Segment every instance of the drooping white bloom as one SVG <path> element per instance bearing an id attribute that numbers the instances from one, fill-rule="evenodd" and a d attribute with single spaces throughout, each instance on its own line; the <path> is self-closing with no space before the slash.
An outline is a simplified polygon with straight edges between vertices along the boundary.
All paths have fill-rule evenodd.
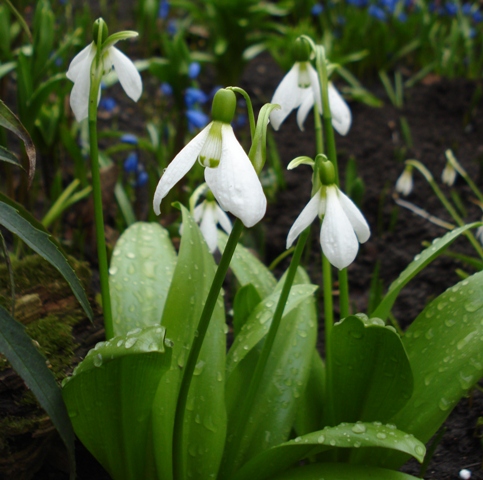
<path id="1" fill-rule="evenodd" d="M 359 244 L 367 241 L 370 236 L 370 229 L 364 217 L 355 205 L 335 184 L 321 187 L 308 203 L 294 223 L 287 237 L 287 249 L 291 246 L 295 240 L 314 220 L 318 216 L 322 218 L 322 223 L 320 235 L 320 241 L 323 252 L 331 264 L 340 270 L 351 264 L 357 255 Z"/>
<path id="2" fill-rule="evenodd" d="M 281 109 L 272 111 L 270 115 L 270 120 L 275 130 L 278 130 L 281 124 L 290 113 L 293 110 L 298 108 L 297 117 L 297 122 L 300 129 L 304 130 L 303 125 L 306 118 L 315 101 L 320 113 L 322 113 L 322 107 L 319 78 L 316 71 L 310 62 L 296 62 L 291 69 L 282 80 L 275 92 L 271 102 L 280 105 Z M 348 106 L 342 97 L 333 85 L 329 83 L 328 90 L 330 107 L 332 118 L 332 125 L 340 135 L 346 135 L 351 125 L 351 112 Z"/>
<path id="3" fill-rule="evenodd" d="M 160 203 L 170 190 L 192 167 L 197 159 L 205 166 L 205 180 L 222 209 L 233 214 L 241 220 L 246 227 L 251 227 L 262 219 L 266 210 L 266 199 L 258 176 L 249 158 L 237 140 L 230 124 L 218 121 L 212 121 L 180 151 L 168 166 L 160 180 L 156 189 L 153 202 L 153 207 L 156 214 L 160 215 Z"/>
<path id="4" fill-rule="evenodd" d="M 395 190 L 405 196 L 408 196 L 411 192 L 413 188 L 413 181 L 412 168 L 411 166 L 407 166 L 396 182 L 395 186 Z"/>
<path id="5" fill-rule="evenodd" d="M 195 207 L 193 214 L 194 220 L 200 225 L 200 229 L 209 248 L 212 253 L 217 249 L 217 239 L 218 237 L 217 228 L 218 223 L 226 233 L 230 234 L 232 229 L 232 225 L 230 220 L 226 213 L 219 207 L 216 201 L 205 200 Z"/>
<path id="6" fill-rule="evenodd" d="M 66 75 L 74 84 L 70 97 L 70 104 L 76 118 L 79 122 L 88 116 L 89 95 L 91 78 L 91 66 L 97 54 L 97 47 L 94 41 L 77 54 L 70 64 Z M 117 74 L 122 87 L 130 98 L 136 101 L 140 98 L 142 91 L 142 81 L 139 73 L 132 61 L 118 49 L 113 46 L 110 46 L 101 52 L 102 71 L 102 75 L 109 73 L 114 68 Z M 98 102 L 100 99 L 100 91 L 99 89 Z"/>
<path id="7" fill-rule="evenodd" d="M 447 161 L 445 165 L 444 170 L 443 168 L 441 179 L 442 177 L 442 182 L 450 187 L 454 185 L 456 178 L 457 174 L 456 170 L 454 166 L 451 162 Z"/>

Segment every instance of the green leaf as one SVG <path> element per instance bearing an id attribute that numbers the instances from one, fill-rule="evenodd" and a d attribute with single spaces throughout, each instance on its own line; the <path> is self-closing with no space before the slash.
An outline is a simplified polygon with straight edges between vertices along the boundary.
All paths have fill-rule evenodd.
<path id="1" fill-rule="evenodd" d="M 275 278 L 269 269 L 243 246 L 239 244 L 236 249 L 230 266 L 236 277 L 239 283 L 243 286 L 250 283 L 254 286 L 261 298 L 264 298 L 271 294 L 276 284 Z M 219 231 L 218 241 L 218 245 L 221 252 L 223 252 L 227 241 L 227 236 Z"/>
<path id="2" fill-rule="evenodd" d="M 400 428 L 414 434 L 424 442 L 428 441 L 441 425 L 458 402 L 483 376 L 483 351 L 482 347 L 483 331 L 482 313 L 483 301 L 482 291 L 483 287 L 483 272 L 479 272 L 453 286 L 428 305 L 414 321 L 403 337 L 403 343 L 408 355 L 414 376 L 414 392 L 409 403 L 390 421 Z M 380 465 L 398 468 L 404 461 L 403 456 L 393 457 L 379 463 Z"/>
<path id="3" fill-rule="evenodd" d="M 410 365 L 400 337 L 391 326 L 386 327 L 381 319 L 368 319 L 362 315 L 348 317 L 334 325 L 332 336 L 333 366 L 332 392 L 335 415 L 335 423 L 362 421 L 366 422 L 373 421 L 387 422 L 394 415 L 408 402 L 413 390 L 413 379 Z"/>
<path id="4" fill-rule="evenodd" d="M 0 350 L 33 393 L 54 424 L 68 450 L 71 472 L 75 473 L 74 434 L 61 393 L 60 389 L 46 364 L 46 360 L 34 346 L 31 338 L 26 334 L 24 326 L 18 322 L 0 305 Z"/>
<path id="5" fill-rule="evenodd" d="M 76 434 L 82 442 L 115 480 L 128 480 L 146 478 L 153 478 L 154 456 L 151 441 L 151 411 L 158 384 L 169 368 L 171 359 L 171 349 L 165 349 L 165 329 L 158 326 L 135 331 L 125 336 L 117 336 L 106 342 L 102 342 L 89 352 L 85 359 L 74 371 L 72 376 L 64 381 L 63 394 Z"/>
<path id="6" fill-rule="evenodd" d="M 236 294 L 233 304 L 233 309 L 234 313 L 233 318 L 233 322 L 234 336 L 236 337 L 254 309 L 262 300 L 254 286 L 251 284 L 247 284 L 239 289 Z"/>
<path id="7" fill-rule="evenodd" d="M 413 436 L 397 429 L 392 425 L 382 425 L 378 423 L 366 423 L 358 422 L 350 424 L 343 424 L 333 427 L 327 427 L 323 429 L 294 439 L 265 451 L 255 457 L 248 462 L 234 475 L 232 480 L 263 480 L 281 472 L 305 458 L 326 451 L 339 448 L 345 449 L 375 447 L 390 449 L 404 452 L 414 457 L 420 462 L 424 459 L 425 449 L 423 444 Z"/>
<path id="8" fill-rule="evenodd" d="M 21 163 L 15 155 L 4 147 L 0 146 L 0 160 L 4 161 L 8 163 L 13 164 L 22 168 L 23 170 L 23 167 Z"/>
<path id="9" fill-rule="evenodd" d="M 31 184 L 35 172 L 36 160 L 36 149 L 28 132 L 19 120 L 8 107 L 0 99 L 0 125 L 11 131 L 23 141 L 27 155 L 29 159 L 29 185 Z"/>
<path id="10" fill-rule="evenodd" d="M 19 236 L 26 244 L 50 263 L 61 273 L 70 286 L 74 294 L 88 316 L 92 321 L 93 315 L 92 310 L 85 292 L 75 272 L 70 265 L 66 257 L 53 240 L 53 239 L 40 223 L 35 220 L 25 209 L 2 194 L 0 192 L 0 224 L 13 233 Z"/>
<path id="11" fill-rule="evenodd" d="M 480 226 L 481 222 L 475 222 L 455 229 L 447 233 L 441 238 L 434 239 L 432 245 L 421 252 L 414 259 L 408 266 L 391 285 L 387 293 L 372 315 L 385 320 L 388 316 L 399 294 L 403 287 L 423 269 L 436 258 L 459 236 L 470 229 Z"/>
<path id="12" fill-rule="evenodd" d="M 168 232 L 161 225 L 154 223 L 139 222 L 130 226 L 122 235 L 117 242 L 111 258 L 109 281 L 113 315 L 114 335 L 123 335 L 135 328 L 141 328 L 160 324 L 165 303 L 176 263 L 176 253 L 170 240 Z"/>
<path id="13" fill-rule="evenodd" d="M 37 119 L 41 109 L 45 104 L 46 101 L 51 94 L 59 89 L 59 84 L 61 84 L 65 81 L 66 77 L 65 73 L 60 73 L 51 77 L 40 85 L 33 93 L 28 103 L 29 114 L 33 119 Z"/>
<path id="14" fill-rule="evenodd" d="M 214 276 L 215 264 L 197 224 L 185 208 L 181 206 L 183 218 L 183 233 L 177 262 L 163 312 L 162 324 L 166 329 L 168 338 L 173 342 L 173 362 L 170 370 L 159 386 L 153 412 L 154 445 L 159 478 L 166 480 L 172 478 L 173 453 L 172 449 L 173 427 L 175 411 L 182 371 L 188 355 L 208 292 Z M 184 470 L 194 478 L 209 478 L 216 475 L 225 443 L 226 419 L 224 388 L 226 346 L 225 321 L 223 303 L 220 295 L 216 306 L 201 350 L 188 397 L 184 430 L 186 434 L 183 454 Z"/>
<path id="15" fill-rule="evenodd" d="M 312 480 L 316 479 L 333 480 L 419 480 L 419 478 L 402 472 L 397 471 L 359 465 L 354 465 L 339 463 L 319 463 L 304 466 L 292 469 L 282 474 L 272 477 L 271 480 Z"/>

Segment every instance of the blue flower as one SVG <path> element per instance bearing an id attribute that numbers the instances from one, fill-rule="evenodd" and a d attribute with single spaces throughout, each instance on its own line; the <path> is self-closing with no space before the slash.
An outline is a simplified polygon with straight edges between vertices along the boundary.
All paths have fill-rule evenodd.
<path id="1" fill-rule="evenodd" d="M 209 121 L 209 116 L 204 113 L 198 110 L 186 110 L 186 116 L 188 120 L 188 127 L 191 133 L 196 129 L 200 129 L 205 127 Z"/>
<path id="2" fill-rule="evenodd" d="M 188 75 L 190 79 L 194 79 L 197 78 L 201 70 L 201 67 L 199 63 L 197 62 L 191 62 L 188 68 Z"/>
<path id="3" fill-rule="evenodd" d="M 483 15 L 480 10 L 476 10 L 472 15 L 472 18 L 474 22 L 479 23 L 483 21 Z"/>
<path id="4" fill-rule="evenodd" d="M 188 108 L 192 107 L 194 104 L 198 103 L 203 104 L 207 102 L 208 101 L 208 97 L 204 92 L 199 89 L 191 87 L 190 87 L 186 89 L 185 96 L 185 103 Z"/>
<path id="5" fill-rule="evenodd" d="M 165 19 L 168 17 L 170 8 L 170 4 L 168 0 L 161 0 L 158 11 L 158 18 Z"/>
<path id="6" fill-rule="evenodd" d="M 314 16 L 317 16 L 321 14 L 324 10 L 324 8 L 322 4 L 320 3 L 315 3 L 311 10 L 311 14 Z"/>
<path id="7" fill-rule="evenodd" d="M 123 166 L 126 173 L 132 173 L 137 171 L 138 167 L 138 154 L 135 152 L 131 152 L 128 156 L 124 162 Z"/>
<path id="8" fill-rule="evenodd" d="M 139 170 L 137 180 L 135 186 L 137 187 L 141 187 L 145 185 L 148 181 L 149 178 L 147 172 L 143 170 Z"/>
<path id="9" fill-rule="evenodd" d="M 472 13 L 472 8 L 471 4 L 467 3 L 464 3 L 462 6 L 462 13 L 465 15 L 471 15 Z"/>
<path id="10" fill-rule="evenodd" d="M 454 16 L 457 14 L 458 10 L 458 9 L 457 5 L 453 3 L 447 2 L 445 5 L 445 12 L 450 16 Z"/>
<path id="11" fill-rule="evenodd" d="M 167 30 L 169 34 L 173 36 L 177 33 L 178 27 L 177 21 L 173 19 L 172 19 L 168 21 Z"/>
<path id="12" fill-rule="evenodd" d="M 172 87 L 169 83 L 165 82 L 163 82 L 160 87 L 161 92 L 166 96 L 171 96 L 173 92 L 173 88 Z"/>
<path id="13" fill-rule="evenodd" d="M 398 15 L 397 19 L 398 17 L 398 19 L 401 23 L 405 23 L 406 22 L 408 17 L 406 13 L 404 12 L 402 12 Z"/>
<path id="14" fill-rule="evenodd" d="M 386 21 L 386 13 L 379 7 L 375 5 L 371 4 L 368 9 L 368 11 L 369 15 L 370 15 L 378 20 L 382 21 Z"/>
<path id="15" fill-rule="evenodd" d="M 123 143 L 125 143 L 133 145 L 137 145 L 138 143 L 138 139 L 136 135 L 132 134 L 125 134 L 120 137 L 120 141 Z"/>
<path id="16" fill-rule="evenodd" d="M 388 12 L 392 14 L 397 6 L 398 0 L 379 0 L 379 3 L 381 7 L 385 8 Z"/>
<path id="17" fill-rule="evenodd" d="M 363 8 L 367 6 L 368 4 L 368 0 L 347 0 L 347 4 L 361 8 Z"/>
<path id="18" fill-rule="evenodd" d="M 101 98 L 99 105 L 100 108 L 108 112 L 112 112 L 117 106 L 117 104 L 115 100 L 111 97 L 103 97 L 105 98 Z"/>

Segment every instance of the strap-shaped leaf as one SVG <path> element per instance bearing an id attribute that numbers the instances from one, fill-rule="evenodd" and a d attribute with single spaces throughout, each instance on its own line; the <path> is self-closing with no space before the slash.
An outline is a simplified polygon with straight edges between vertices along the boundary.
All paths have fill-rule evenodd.
<path id="1" fill-rule="evenodd" d="M 249 316 L 256 307 L 262 300 L 255 287 L 251 284 L 246 284 L 237 291 L 233 304 L 233 309 L 234 313 L 233 318 L 233 327 L 235 337 L 239 333 Z"/>
<path id="2" fill-rule="evenodd" d="M 153 401 L 159 382 L 168 370 L 171 362 L 171 349 L 165 347 L 165 329 L 157 326 L 131 332 L 127 335 L 114 337 L 110 340 L 99 344 L 89 352 L 85 359 L 75 370 L 72 376 L 64 381 L 63 394 L 76 434 L 85 446 L 97 459 L 115 480 L 127 480 L 146 478 L 153 478 L 154 462 L 151 442 L 151 413 Z"/>
<path id="3" fill-rule="evenodd" d="M 386 422 L 408 402 L 413 390 L 413 378 L 409 361 L 400 338 L 392 327 L 386 327 L 381 319 L 368 319 L 362 316 L 349 316 L 334 326 L 332 334 L 333 370 L 333 389 L 332 393 L 336 424 L 345 421 L 351 422 L 360 421 L 377 421 Z"/>
<path id="4" fill-rule="evenodd" d="M 4 147 L 0 146 L 0 160 L 21 167 L 23 170 L 23 167 L 21 163 L 15 155 Z"/>
<path id="5" fill-rule="evenodd" d="M 21 238 L 26 244 L 50 263 L 58 270 L 69 284 L 74 294 L 88 316 L 92 320 L 93 314 L 85 292 L 75 272 L 70 265 L 66 257 L 43 226 L 37 221 L 21 206 L 0 193 L 0 224 Z"/>
<path id="6" fill-rule="evenodd" d="M 34 346 L 31 339 L 25 332 L 24 327 L 13 318 L 4 308 L 0 305 L 0 350 L 36 397 L 42 407 L 48 414 L 67 448 L 72 475 L 75 471 L 74 434 L 61 393 L 60 389 L 46 364 L 46 360 Z"/>
<path id="7" fill-rule="evenodd" d="M 115 335 L 122 335 L 133 329 L 160 324 L 163 311 L 171 280 L 176 262 L 176 254 L 169 237 L 168 233 L 161 225 L 154 223 L 139 222 L 130 226 L 122 235 L 117 242 L 111 259 L 109 283 L 110 287 Z"/>
<path id="8" fill-rule="evenodd" d="M 305 458 L 326 451 L 337 448 L 352 448 L 377 447 L 401 451 L 411 455 L 421 462 L 425 454 L 425 446 L 413 436 L 399 430 L 393 425 L 384 425 L 377 423 L 359 423 L 343 424 L 333 427 L 327 427 L 322 430 L 308 434 L 267 450 L 250 460 L 234 475 L 232 480 L 263 480 L 283 471 Z"/>
<path id="9" fill-rule="evenodd" d="M 172 445 L 174 417 L 181 375 L 215 271 L 215 263 L 197 224 L 185 208 L 181 206 L 183 218 L 183 233 L 177 262 L 163 312 L 162 325 L 166 328 L 167 336 L 173 343 L 173 363 L 168 375 L 161 381 L 157 394 L 153 413 L 154 445 L 159 478 L 168 479 L 172 478 L 172 466 L 173 456 Z M 185 417 L 183 462 L 185 471 L 194 478 L 209 478 L 216 475 L 225 443 L 226 421 L 224 384 L 226 347 L 225 320 L 223 304 L 220 296 L 214 311 L 201 351 L 189 392 Z"/>
<path id="10" fill-rule="evenodd" d="M 469 229 L 480 226 L 481 222 L 476 222 L 455 229 L 445 234 L 443 237 L 433 240 L 432 245 L 421 252 L 414 259 L 391 285 L 387 293 L 371 316 L 376 317 L 386 320 L 399 294 L 403 287 L 423 269 L 436 258 L 459 236 Z"/>
<path id="11" fill-rule="evenodd" d="M 242 286 L 251 283 L 256 289 L 261 298 L 264 298 L 271 294 L 276 285 L 276 280 L 270 270 L 243 246 L 239 244 L 232 259 L 230 267 L 234 273 L 237 279 Z M 227 240 L 227 236 L 219 231 L 218 240 L 218 245 L 221 251 L 224 250 Z"/>

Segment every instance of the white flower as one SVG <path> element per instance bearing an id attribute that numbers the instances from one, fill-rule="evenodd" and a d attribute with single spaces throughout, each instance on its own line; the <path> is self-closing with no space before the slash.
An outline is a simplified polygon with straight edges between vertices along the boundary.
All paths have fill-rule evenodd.
<path id="1" fill-rule="evenodd" d="M 407 166 L 396 182 L 395 186 L 395 190 L 405 196 L 409 195 L 413 188 L 413 183 L 412 168 L 411 166 Z"/>
<path id="2" fill-rule="evenodd" d="M 70 104 L 76 118 L 79 122 L 88 116 L 91 65 L 96 56 L 97 47 L 94 41 L 73 58 L 66 75 L 74 83 L 70 98 Z M 109 73 L 114 66 L 120 82 L 127 95 L 136 102 L 140 98 L 142 91 L 142 83 L 140 75 L 132 61 L 119 50 L 112 45 L 104 50 L 101 55 L 102 69 L 102 75 Z M 98 102 L 100 99 L 100 89 L 99 91 Z"/>
<path id="3" fill-rule="evenodd" d="M 329 262 L 340 270 L 351 264 L 355 258 L 359 248 L 359 244 L 367 241 L 370 236 L 370 229 L 364 217 L 352 201 L 335 185 L 321 187 L 308 203 L 294 223 L 287 237 L 287 249 L 291 246 L 296 238 L 312 223 L 316 216 L 323 217 L 320 236 L 322 250 Z"/>
<path id="4" fill-rule="evenodd" d="M 293 110 L 298 108 L 297 117 L 297 122 L 300 129 L 303 130 L 303 124 L 310 110 L 316 101 L 319 112 L 322 113 L 322 107 L 319 78 L 316 71 L 310 62 L 296 62 L 291 69 L 282 80 L 275 92 L 271 102 L 280 105 L 281 109 L 277 110 L 273 110 L 270 116 L 270 120 L 275 130 L 278 130 L 281 124 L 290 113 Z M 329 98 L 329 102 L 332 118 L 332 124 L 339 134 L 346 135 L 351 125 L 351 113 L 349 107 L 333 85 L 329 83 L 328 90 Z"/>
<path id="5" fill-rule="evenodd" d="M 452 163 L 448 161 L 445 166 L 442 173 L 442 182 L 450 187 L 454 185 L 456 178 L 457 173 L 455 168 Z"/>
<path id="6" fill-rule="evenodd" d="M 205 200 L 195 207 L 193 214 L 195 221 L 200 225 L 200 229 L 212 254 L 216 250 L 217 246 L 218 233 L 217 232 L 217 224 L 219 224 L 226 233 L 230 235 L 232 228 L 231 221 L 227 215 L 218 205 L 215 201 Z"/>
<path id="7" fill-rule="evenodd" d="M 483 226 L 480 226 L 476 231 L 475 235 L 478 241 L 483 245 Z M 483 222 L 483 219 L 482 220 Z"/>
<path id="8" fill-rule="evenodd" d="M 212 121 L 194 138 L 177 155 L 166 169 L 157 186 L 153 202 L 153 207 L 156 214 L 160 215 L 160 203 L 170 190 L 192 167 L 197 159 L 205 166 L 205 180 L 223 210 L 230 212 L 241 220 L 246 227 L 251 227 L 262 219 L 266 210 L 266 199 L 258 176 L 249 158 L 237 140 L 230 124 L 217 121 Z"/>

